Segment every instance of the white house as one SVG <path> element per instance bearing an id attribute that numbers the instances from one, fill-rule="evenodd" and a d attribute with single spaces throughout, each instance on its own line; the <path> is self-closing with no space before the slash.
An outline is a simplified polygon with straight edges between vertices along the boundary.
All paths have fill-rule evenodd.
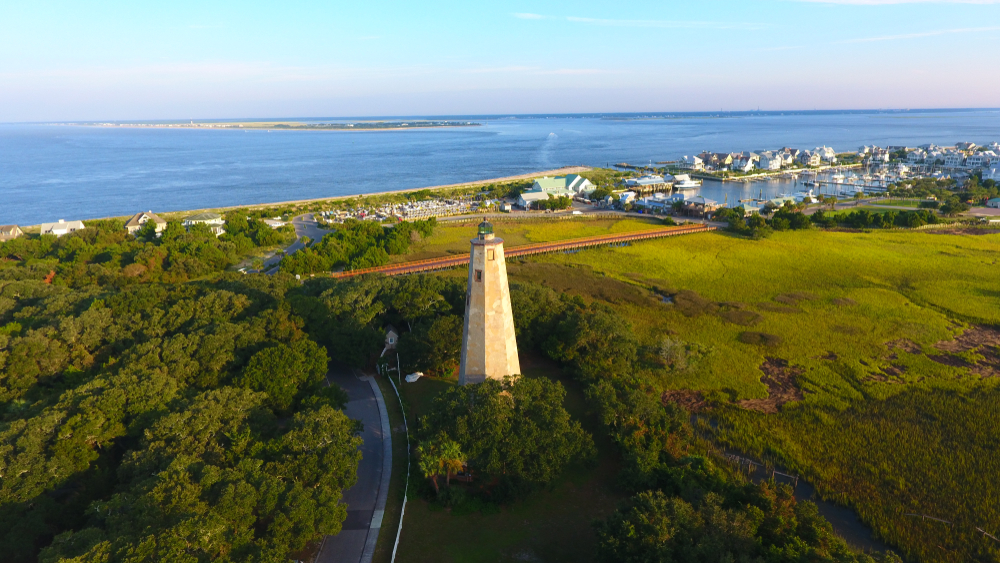
<path id="1" fill-rule="evenodd" d="M 42 223 L 40 232 L 43 234 L 51 234 L 58 237 L 75 231 L 84 229 L 85 227 L 82 221 L 77 220 L 73 221 L 66 221 L 61 219 L 54 223 Z"/>
<path id="2" fill-rule="evenodd" d="M 682 162 L 682 167 L 687 169 L 694 170 L 704 170 L 704 165 L 703 160 L 697 156 L 683 156 Z"/>
<path id="3" fill-rule="evenodd" d="M 760 158 L 758 163 L 758 167 L 763 170 L 779 170 L 784 163 L 784 159 L 780 153 L 776 153 L 769 151 L 765 151 L 759 154 Z"/>
<path id="4" fill-rule="evenodd" d="M 1000 208 L 1000 198 L 992 198 L 986 202 L 986 207 L 993 208 Z"/>
<path id="5" fill-rule="evenodd" d="M 926 157 L 926 152 L 920 149 L 916 149 L 907 153 L 907 161 L 911 163 L 917 163 L 923 161 Z"/>
<path id="6" fill-rule="evenodd" d="M 815 152 L 819 154 L 820 158 L 825 162 L 835 163 L 837 161 L 836 156 L 836 152 L 832 148 L 825 146 L 821 147 L 818 147 Z"/>
<path id="7" fill-rule="evenodd" d="M 744 156 L 739 156 L 734 159 L 730 169 L 734 171 L 744 172 L 744 173 L 752 171 L 755 167 L 755 163 L 751 158 Z"/>
<path id="8" fill-rule="evenodd" d="M 945 155 L 944 154 L 943 164 L 947 167 L 961 167 L 965 158 L 962 153 L 950 153 Z"/>
<path id="9" fill-rule="evenodd" d="M 984 171 L 983 176 L 983 180 L 991 179 L 997 182 L 1000 182 L 1000 162 L 998 162 L 993 164 L 990 170 Z"/>
<path id="10" fill-rule="evenodd" d="M 821 157 L 818 153 L 811 151 L 805 150 L 800 153 L 798 161 L 802 164 L 809 166 L 818 166 L 821 162 Z"/>
<path id="11" fill-rule="evenodd" d="M 990 161 L 989 156 L 982 153 L 977 153 L 967 157 L 965 160 L 965 166 L 969 168 L 976 168 L 985 167 L 989 165 Z"/>
<path id="12" fill-rule="evenodd" d="M 196 224 L 203 224 L 207 225 L 215 236 L 221 236 L 225 231 L 223 226 L 225 222 L 221 215 L 215 213 L 208 212 L 196 214 L 185 218 L 181 224 L 187 229 Z"/>

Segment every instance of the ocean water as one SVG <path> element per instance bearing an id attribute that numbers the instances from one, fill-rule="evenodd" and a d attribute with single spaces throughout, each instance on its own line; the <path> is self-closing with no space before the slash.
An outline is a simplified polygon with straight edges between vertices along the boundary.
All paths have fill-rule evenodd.
<path id="1" fill-rule="evenodd" d="M 132 214 L 140 210 L 168 211 L 284 201 L 417 188 L 514 175 L 570 165 L 602 166 L 623 161 L 635 164 L 669 160 L 704 150 L 721 151 L 764 150 L 786 146 L 809 149 L 825 144 L 839 151 L 854 150 L 862 144 L 894 145 L 947 144 L 969 140 L 980 144 L 1000 139 L 1000 110 L 908 111 L 613 115 L 487 116 L 454 116 L 484 124 L 480 127 L 387 131 L 295 131 L 110 128 L 54 124 L 0 124 L 0 223 L 34 224 L 61 219 L 83 219 Z M 721 201 L 759 195 L 773 196 L 789 187 L 781 183 L 725 184 L 707 182 L 703 194 Z"/>

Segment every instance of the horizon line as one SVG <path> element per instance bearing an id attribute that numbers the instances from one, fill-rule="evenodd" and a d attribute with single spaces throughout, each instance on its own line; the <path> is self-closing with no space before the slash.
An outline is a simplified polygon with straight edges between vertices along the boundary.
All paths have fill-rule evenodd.
<path id="1" fill-rule="evenodd" d="M 224 122 L 268 122 L 333 120 L 340 121 L 381 121 L 393 119 L 445 120 L 454 119 L 498 119 L 554 117 L 574 117 L 589 118 L 609 116 L 646 116 L 657 117 L 680 116 L 743 115 L 819 114 L 830 113 L 886 113 L 931 112 L 994 111 L 1000 111 L 1000 107 L 930 107 L 926 108 L 892 108 L 836 109 L 722 110 L 674 111 L 580 112 L 486 113 L 452 114 L 407 114 L 389 115 L 266 117 L 218 118 L 192 118 L 118 119 L 11 121 L 0 122 L 0 125 L 63 125 L 109 123 L 160 123 L 193 122 L 209 123 Z"/>

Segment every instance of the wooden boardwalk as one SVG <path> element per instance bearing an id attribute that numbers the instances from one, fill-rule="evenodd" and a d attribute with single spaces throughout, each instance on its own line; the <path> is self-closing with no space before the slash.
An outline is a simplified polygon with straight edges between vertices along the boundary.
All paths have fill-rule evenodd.
<path id="1" fill-rule="evenodd" d="M 606 235 L 519 246 L 505 249 L 506 258 L 570 250 L 680 235 L 715 230 L 714 226 L 697 224 L 663 228 L 646 231 Z M 408 262 L 341 272 L 331 273 L 332 278 L 347 278 L 372 273 L 387 275 L 400 275 L 444 269 L 467 264 L 469 260 L 468 253 L 460 256 L 445 257 Z"/>

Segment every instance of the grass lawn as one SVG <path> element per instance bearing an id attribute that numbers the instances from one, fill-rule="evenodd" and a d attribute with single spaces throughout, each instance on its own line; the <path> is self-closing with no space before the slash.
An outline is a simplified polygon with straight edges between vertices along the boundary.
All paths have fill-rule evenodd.
<path id="1" fill-rule="evenodd" d="M 872 202 L 873 205 L 882 206 L 910 207 L 914 208 L 918 208 L 921 201 L 920 199 L 899 199 L 891 198 L 891 199 Z"/>
<path id="2" fill-rule="evenodd" d="M 546 490 L 537 491 L 525 500 L 502 507 L 499 513 L 487 514 L 480 512 L 456 514 L 431 504 L 412 492 L 416 481 L 421 479 L 415 467 L 411 476 L 411 492 L 406 510 L 397 561 L 403 562 L 592 561 L 596 539 L 591 522 L 609 514 L 623 497 L 614 489 L 614 482 L 620 468 L 618 457 L 607 437 L 600 434 L 596 418 L 587 411 L 581 388 L 574 382 L 561 377 L 559 367 L 538 357 L 522 356 L 522 366 L 527 377 L 552 377 L 560 380 L 567 388 L 566 408 L 595 437 L 599 462 L 594 466 L 573 465 Z M 427 410 L 437 394 L 455 384 L 455 380 L 424 378 L 413 384 L 403 383 L 402 392 L 411 422 Z"/>
<path id="3" fill-rule="evenodd" d="M 683 372 L 651 367 L 646 374 L 666 390 L 696 391 L 713 408 L 703 429 L 721 442 L 759 456 L 774 458 L 811 479 L 824 497 L 852 505 L 877 533 L 921 561 L 962 561 L 981 551 L 985 560 L 998 560 L 1000 554 L 988 539 L 961 531 L 978 526 L 995 535 L 1000 525 L 1000 485 L 987 476 L 1000 475 L 1000 457 L 994 454 L 1000 439 L 1000 333 L 989 327 L 1000 327 L 1000 234 L 944 234 L 910 231 L 843 232 L 814 230 L 781 232 L 759 242 L 714 232 L 644 242 L 621 248 L 596 248 L 572 254 L 548 254 L 508 264 L 511 281 L 534 281 L 568 293 L 609 302 L 632 321 L 637 339 L 654 350 L 665 336 L 708 347 L 711 352 Z M 783 393 L 773 373 L 761 369 L 774 360 L 788 362 L 788 380 L 798 392 L 765 410 L 761 405 Z M 904 514 L 914 511 L 965 525 L 939 528 Z"/>
<path id="4" fill-rule="evenodd" d="M 503 239 L 506 247 L 606 234 L 647 230 L 664 226 L 661 219 L 628 217 L 620 218 L 589 218 L 584 215 L 571 218 L 545 218 L 517 221 L 494 221 L 495 234 Z M 414 244 L 406 254 L 391 256 L 391 263 L 404 262 L 457 254 L 465 254 L 469 252 L 469 240 L 474 237 L 478 220 L 464 223 L 440 222 L 430 237 Z"/>

